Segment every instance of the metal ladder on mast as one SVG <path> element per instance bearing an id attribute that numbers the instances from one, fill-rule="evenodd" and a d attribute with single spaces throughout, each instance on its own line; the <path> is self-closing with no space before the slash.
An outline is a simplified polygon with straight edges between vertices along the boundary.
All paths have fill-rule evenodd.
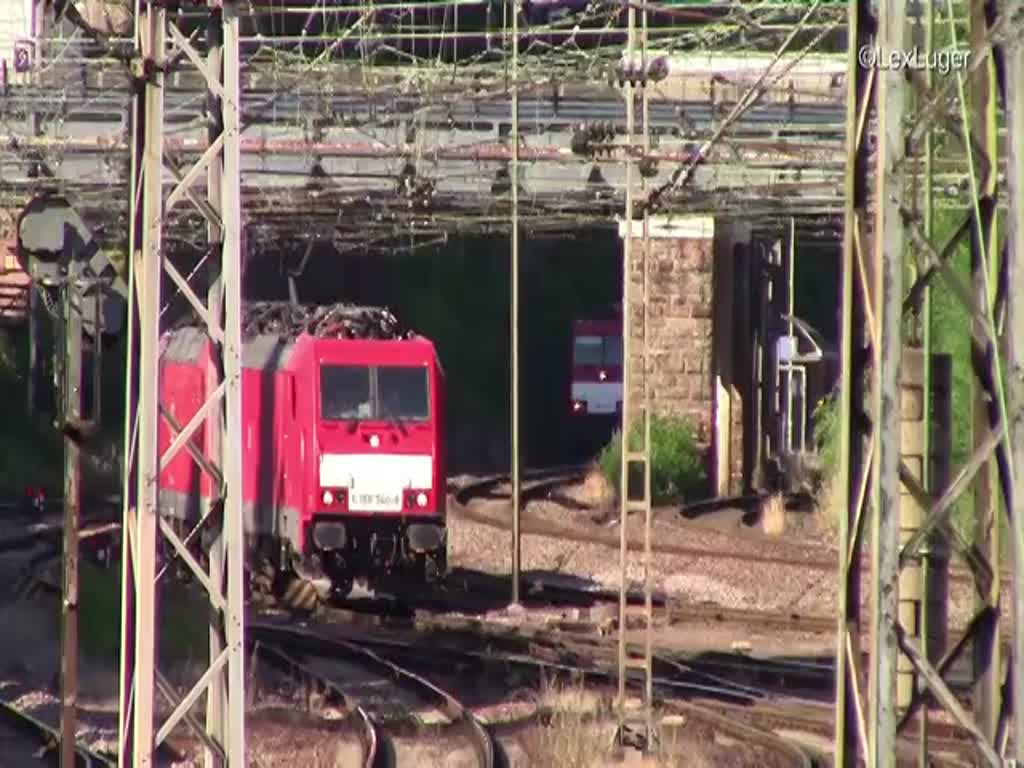
<path id="1" fill-rule="evenodd" d="M 648 754 L 657 746 L 657 736 L 654 721 L 652 639 L 653 626 L 651 525 L 652 512 L 650 448 L 650 392 L 647 379 L 649 318 L 648 297 L 649 212 L 645 204 L 642 227 L 643 243 L 637 260 L 631 244 L 634 236 L 633 157 L 635 122 L 635 90 L 630 80 L 625 85 L 627 119 L 626 194 L 625 236 L 623 242 L 623 360 L 624 364 L 621 437 L 622 441 L 620 473 L 620 588 L 618 654 L 618 726 L 616 741 L 620 747 L 632 746 Z M 639 651 L 627 642 L 628 629 L 627 612 L 629 555 L 627 529 L 628 516 L 633 512 L 642 513 L 644 522 L 643 567 L 644 612 L 643 617 L 643 648 Z M 646 88 L 646 11 L 642 11 L 643 23 L 640 87 L 643 105 L 642 115 L 643 149 L 649 151 L 648 108 Z M 626 683 L 641 673 L 643 682 L 639 711 L 627 710 Z M 635 8 L 630 5 L 627 53 L 628 67 L 634 65 Z M 638 474 L 643 478 L 639 498 L 633 498 L 630 480 Z M 638 307 L 642 317 L 640 332 L 636 335 L 633 327 Z M 640 383 L 641 404 L 634 415 L 634 396 Z M 634 360 L 634 336 L 639 336 L 639 356 Z"/>

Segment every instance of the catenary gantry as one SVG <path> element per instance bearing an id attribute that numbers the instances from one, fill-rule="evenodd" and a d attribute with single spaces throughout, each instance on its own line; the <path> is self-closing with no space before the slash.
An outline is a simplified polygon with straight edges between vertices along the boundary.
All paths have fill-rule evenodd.
<path id="1" fill-rule="evenodd" d="M 944 88 L 950 102 L 931 112 L 918 101 L 913 140 L 901 142 L 910 87 L 898 72 L 865 69 L 856 59 L 857 46 L 879 44 L 884 51 L 908 46 L 908 4 L 900 0 L 850 0 L 850 76 L 819 104 L 792 90 L 791 104 L 752 107 L 745 122 L 730 117 L 763 83 L 758 76 L 721 102 L 710 93 L 679 110 L 658 101 L 657 84 L 599 85 L 622 47 L 616 39 L 613 57 L 568 45 L 565 30 L 549 30 L 561 43 L 519 51 L 519 15 L 509 12 L 485 51 L 470 54 L 471 66 L 455 67 L 439 46 L 434 64 L 421 31 L 359 32 L 364 41 L 411 40 L 414 62 L 392 83 L 346 87 L 344 78 L 313 77 L 316 52 L 304 48 L 312 39 L 278 39 L 288 54 L 255 57 L 275 85 L 247 83 L 225 62 L 223 82 L 178 88 L 173 72 L 145 83 L 146 147 L 160 146 L 165 172 L 149 157 L 143 203 L 132 216 L 140 279 L 139 326 L 145 387 L 159 358 L 153 340 L 159 328 L 159 236 L 195 231 L 194 220 L 175 211 L 162 221 L 155 215 L 173 184 L 197 198 L 226 271 L 210 302 L 228 306 L 228 323 L 214 332 L 225 338 L 226 425 L 237 424 L 230 368 L 238 301 L 237 240 L 223 217 L 246 215 L 254 233 L 281 231 L 298 210 L 342 241 L 418 230 L 444 235 L 472 218 L 475 226 L 519 231 L 519 226 L 568 229 L 622 215 L 645 217 L 633 204 L 676 185 L 661 203 L 670 210 L 736 211 L 770 218 L 779 211 L 833 214 L 845 208 L 846 224 L 843 415 L 850 515 L 842 537 L 851 554 L 840 566 L 844 597 L 840 625 L 837 742 L 844 765 L 859 753 L 873 766 L 889 765 L 898 724 L 896 706 L 886 698 L 895 685 L 900 651 L 931 693 L 973 732 L 986 761 L 1024 747 L 1024 718 L 1008 716 L 1024 708 L 1024 678 L 1017 664 L 1008 665 L 1009 694 L 999 694 L 995 621 L 983 622 L 977 698 L 981 723 L 975 728 L 940 680 L 941 667 L 919 652 L 895 602 L 900 568 L 914 553 L 899 550 L 901 482 L 936 520 L 956 490 L 935 489 L 902 468 L 899 453 L 898 373 L 902 359 L 903 256 L 913 242 L 921 281 L 936 273 L 940 249 L 928 248 L 927 214 L 940 200 L 911 201 L 909 178 L 919 173 L 929 180 L 916 188 L 941 192 L 971 212 L 965 233 L 975 230 L 975 288 L 963 295 L 976 317 L 974 333 L 989 362 L 979 373 L 993 407 L 980 407 L 973 474 L 996 449 L 1006 508 L 1021 511 L 1012 489 L 1021 455 L 1019 365 L 1013 341 L 1019 333 L 1019 290 L 994 291 L 996 259 L 1005 252 L 1006 274 L 1016 276 L 1020 254 L 1020 95 L 1022 29 L 1013 3 L 978 0 L 950 5 L 949 33 L 972 35 L 973 69 Z M 122 149 L 128 93 L 112 83 L 89 86 L 95 66 L 80 56 L 51 71 L 65 81 L 58 96 L 14 90 L 6 102 L 8 135 L 26 137 L 20 148 L 8 140 L 3 185 L 16 199 L 46 184 L 70 191 L 86 212 L 105 212 L 112 225 L 125 213 L 102 203 L 137 175 L 146 153 Z M 832 4 L 811 3 L 781 26 L 747 24 L 745 34 L 774 40 L 768 49 L 811 48 L 841 23 Z M 861 678 L 855 557 L 862 527 L 874 533 L 869 691 Z M 906 152 L 928 138 L 929 128 L 953 122 L 978 141 L 965 169 L 931 153 Z M 241 730 L 225 696 L 210 706 L 214 742 L 236 761 Z M 163 58 L 164 11 L 143 3 L 146 19 L 136 61 Z M 581 123 L 614 125 L 607 153 L 572 150 Z M 635 12 L 663 7 L 629 3 L 627 46 L 642 58 L 671 37 L 648 42 Z M 1016 622 L 1023 608 L 1021 515 L 1012 513 Z M 222 91 L 228 84 L 251 94 L 205 111 L 203 90 Z M 140 435 L 157 419 L 156 391 L 140 392 Z M 977 495 L 983 532 L 996 512 L 990 481 Z M 675 31 L 676 37 L 710 48 L 739 33 L 740 25 L 718 37 Z M 210 649 L 232 660 L 240 638 L 219 631 Z M 984 590 L 978 616 L 999 617 L 1002 605 L 991 587 Z M 1008 210 L 1008 247 L 996 248 L 992 221 Z M 1002 93 L 1012 141 L 1000 143 L 996 93 Z M 226 138 L 207 153 L 206 124 L 212 115 Z M 479 37 L 442 29 L 435 38 L 455 46 Z M 348 66 L 356 79 L 387 68 L 363 61 Z M 861 406 L 860 371 L 870 371 L 872 397 Z M 990 570 L 998 566 L 998 547 L 982 533 Z M 224 26 L 231 46 L 240 45 L 237 19 Z M 87 74 L 81 88 L 70 84 L 67 67 Z M 734 25 L 747 4 L 736 2 L 727 13 Z M 216 151 L 226 151 L 221 172 L 209 163 Z M 319 84 L 305 92 L 288 72 Z M 458 101 L 479 92 L 471 115 Z M 237 595 L 227 597 L 226 618 L 237 613 Z M 976 95 L 975 116 L 964 108 L 967 93 Z M 642 309 L 643 292 L 623 296 Z M 199 156 L 205 161 L 194 175 L 186 169 Z M 433 94 L 416 105 L 408 93 Z M 151 446 L 139 461 L 156 462 Z M 108 146 L 87 146 L 99 134 Z M 359 234 L 347 223 L 359 213 Z M 592 89 L 574 100 L 572 88 Z M 125 173 L 130 153 L 138 167 Z M 219 45 L 201 54 L 219 56 Z M 221 319 L 206 311 L 212 327 Z"/>

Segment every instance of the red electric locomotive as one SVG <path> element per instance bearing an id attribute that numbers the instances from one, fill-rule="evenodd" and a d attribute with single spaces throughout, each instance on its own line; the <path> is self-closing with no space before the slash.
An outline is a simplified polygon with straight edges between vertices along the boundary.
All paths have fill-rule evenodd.
<path id="1" fill-rule="evenodd" d="M 247 315 L 243 345 L 243 419 L 242 450 L 245 527 L 250 554 L 313 582 L 319 590 L 347 594 L 356 579 L 373 584 L 399 580 L 407 586 L 440 580 L 446 569 L 445 381 L 433 343 L 418 335 L 397 333 L 394 318 L 384 310 L 339 306 L 303 310 L 281 305 L 259 305 L 264 320 L 254 322 L 252 311 Z M 175 421 L 184 425 L 195 414 L 206 396 L 209 343 L 201 330 L 187 327 L 166 334 L 161 379 L 161 401 Z M 213 488 L 208 476 L 183 451 L 160 474 L 160 506 L 165 515 L 192 520 L 209 506 Z M 161 423 L 161 450 L 169 444 L 173 433 Z M 199 430 L 196 442 L 207 441 L 206 430 Z"/>

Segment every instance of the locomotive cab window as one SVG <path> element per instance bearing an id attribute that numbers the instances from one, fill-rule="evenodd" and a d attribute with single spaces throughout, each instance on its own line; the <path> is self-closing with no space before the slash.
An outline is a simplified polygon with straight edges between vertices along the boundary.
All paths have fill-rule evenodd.
<path id="1" fill-rule="evenodd" d="M 575 366 L 620 366 L 622 362 L 622 338 L 617 336 L 580 336 L 575 339 L 574 352 Z"/>
<path id="2" fill-rule="evenodd" d="M 321 417 L 327 421 L 371 420 L 424 421 L 429 419 L 430 413 L 427 369 L 423 367 L 402 366 L 388 367 L 369 367 L 322 365 L 320 371 L 321 403 Z"/>
<path id="3" fill-rule="evenodd" d="M 429 407 L 427 369 L 420 367 L 382 367 L 377 369 L 377 381 L 380 418 L 407 421 L 422 421 L 429 419 Z"/>
<path id="4" fill-rule="evenodd" d="M 604 339 L 604 364 L 608 366 L 621 366 L 623 361 L 623 353 L 622 338 L 618 336 L 606 336 Z"/>
<path id="5" fill-rule="evenodd" d="M 574 348 L 574 360 L 576 365 L 581 366 L 598 366 L 602 365 L 603 357 L 603 341 L 601 337 L 597 336 L 579 336 L 575 339 Z"/>
<path id="6" fill-rule="evenodd" d="M 368 419 L 372 417 L 371 376 L 369 367 L 347 366 L 334 366 L 324 365 L 320 371 L 321 399 L 321 415 L 326 420 Z"/>

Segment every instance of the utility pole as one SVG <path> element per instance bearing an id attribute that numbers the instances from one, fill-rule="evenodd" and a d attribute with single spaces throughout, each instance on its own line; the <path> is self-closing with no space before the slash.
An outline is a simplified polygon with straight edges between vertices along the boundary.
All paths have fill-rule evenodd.
<path id="1" fill-rule="evenodd" d="M 42 389 L 42 340 L 43 320 L 45 313 L 38 287 L 30 284 L 28 290 L 29 364 L 27 382 L 27 413 L 34 416 L 40 409 L 40 396 Z M 34 138 L 39 135 L 39 115 L 32 111 L 27 118 L 27 132 Z M 33 163 L 28 170 L 28 178 L 37 178 L 40 173 L 40 163 Z"/>
<path id="2" fill-rule="evenodd" d="M 512 11 L 512 112 L 511 140 L 512 144 L 510 169 L 511 181 L 511 344 L 512 348 L 511 417 L 512 421 L 511 492 L 513 524 L 512 578 L 512 604 L 518 604 L 520 599 L 521 560 L 520 457 L 520 387 L 519 292 L 520 255 L 519 250 L 519 90 L 519 43 L 518 34 L 519 0 L 510 0 Z"/>
<path id="3" fill-rule="evenodd" d="M 61 289 L 62 296 L 61 329 L 63 352 L 61 387 L 58 395 L 61 399 L 60 418 L 64 434 L 64 484 L 63 567 L 61 701 L 61 768 L 76 768 L 77 700 L 79 676 L 78 596 L 79 592 L 79 542 L 78 533 L 80 517 L 81 473 L 80 444 L 83 398 L 82 388 L 83 346 L 82 298 L 79 289 L 80 266 L 72 261 L 68 277 Z"/>
<path id="4" fill-rule="evenodd" d="M 72 250 L 74 245 L 69 239 L 65 244 L 66 275 L 60 285 L 60 313 L 57 320 L 60 355 L 58 362 L 58 422 L 64 435 L 64 495 L 61 687 L 61 768 L 76 768 L 77 701 L 79 686 L 79 592 L 80 562 L 79 531 L 81 516 L 82 471 L 81 462 L 82 440 L 95 431 L 100 422 L 102 352 L 101 343 L 106 295 L 100 280 L 85 277 L 84 264 Z M 90 400 L 85 399 L 86 368 L 85 345 L 90 336 L 92 348 Z"/>
<path id="5" fill-rule="evenodd" d="M 1000 714 L 1002 656 L 999 611 L 994 611 L 973 647 L 975 714 L 988 739 L 994 739 Z M 988 460 L 980 468 L 974 484 L 975 541 L 996 574 L 1000 571 L 1001 552 L 996 470 L 996 461 Z M 997 118 L 995 68 L 993 60 L 989 56 L 969 80 L 970 133 L 984 151 L 984 158 L 997 157 L 996 122 Z M 971 233 L 971 263 L 972 289 L 978 306 L 991 305 L 990 286 L 994 289 L 998 264 L 995 250 L 997 218 L 995 208 L 984 207 Z M 974 386 L 973 446 L 976 450 L 990 439 L 992 432 L 992 412 L 984 385 L 979 379 Z M 987 31 L 987 0 L 971 0 L 969 7 L 969 32 L 971 48 L 979 57 Z M 1000 602 L 1000 579 L 995 578 L 987 591 L 976 594 L 975 610 L 994 609 Z M 979 194 L 992 200 L 996 190 L 997 169 L 979 169 Z M 986 332 L 984 316 L 974 320 L 976 332 L 983 337 Z M 993 344 L 989 341 L 984 352 L 987 357 L 994 353 Z"/>
<path id="6" fill-rule="evenodd" d="M 124 287 L 110 262 L 99 248 L 85 223 L 65 199 L 56 195 L 39 195 L 29 202 L 19 219 L 17 239 L 18 254 L 33 282 L 33 291 L 55 289 L 59 298 L 54 312 L 56 408 L 54 424 L 64 435 L 64 481 L 63 574 L 61 644 L 61 765 L 71 768 L 76 765 L 75 739 L 77 727 L 78 659 L 79 530 L 82 482 L 81 467 L 81 441 L 94 431 L 100 420 L 102 347 L 101 336 L 105 332 L 116 336 L 120 331 L 118 313 L 123 307 Z M 91 339 L 91 398 L 85 400 L 85 344 Z"/>
<path id="7" fill-rule="evenodd" d="M 1010 474 L 1016 484 L 1024 475 L 1024 343 L 1024 151 L 1020 150 L 1024 129 L 1024 19 L 1018 18 L 1016 35 L 1010 34 L 1005 57 L 1006 67 L 1004 89 L 1006 99 L 1008 147 L 1007 158 L 1007 261 L 1006 276 L 1008 296 L 1006 306 L 1007 406 L 1010 416 L 1009 448 L 1011 453 Z M 1010 741 L 1014 744 L 1011 755 L 1019 765 L 1024 764 L 1024 672 L 1021 661 L 1024 657 L 1024 494 L 1015 491 L 1008 505 L 1011 529 L 1013 629 L 1010 651 L 1013 660 L 1010 709 L 1015 715 Z M 1015 8 L 1021 14 L 1018 3 L 1005 0 L 1000 8 L 1004 14 Z"/>

